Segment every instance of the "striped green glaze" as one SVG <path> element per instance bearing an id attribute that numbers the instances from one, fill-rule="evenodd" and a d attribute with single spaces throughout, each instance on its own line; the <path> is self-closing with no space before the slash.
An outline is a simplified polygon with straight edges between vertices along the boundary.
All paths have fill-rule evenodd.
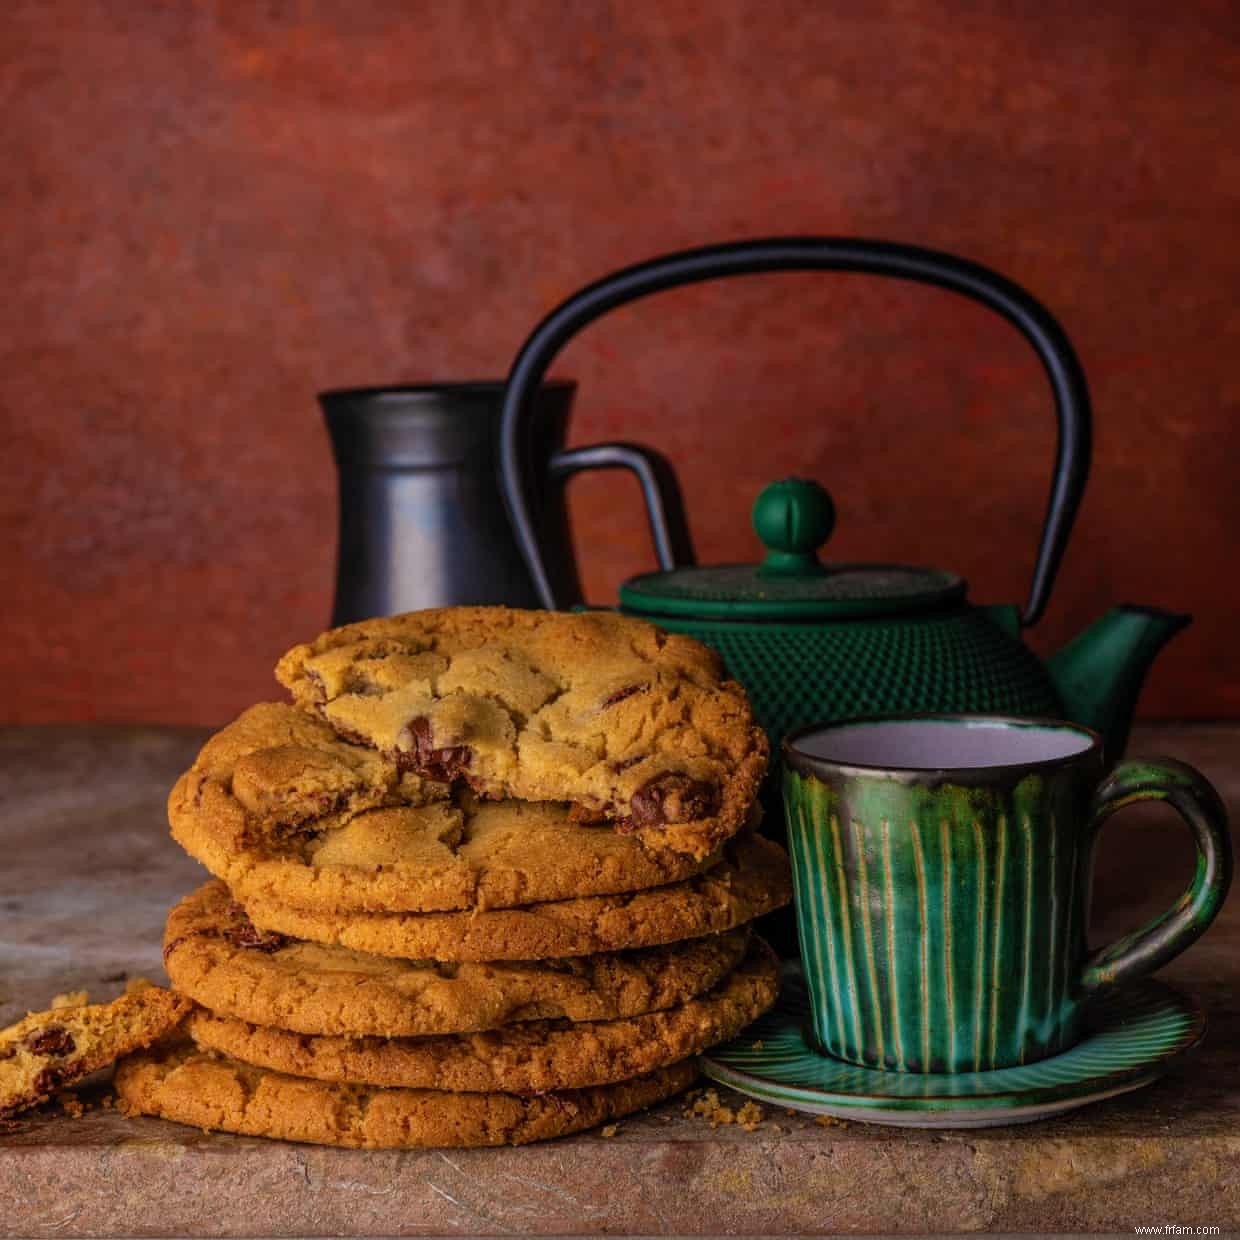
<path id="1" fill-rule="evenodd" d="M 811 1008 L 813 1037 L 825 1052 L 847 1061 L 902 1071 L 937 1072 L 980 1071 L 1034 1061 L 1073 1043 L 1080 1029 L 1075 970 L 1066 966 L 1084 957 L 1084 887 L 1075 780 L 1030 776 L 1009 787 L 912 786 L 899 781 L 855 777 L 832 784 L 786 770 L 785 797 L 802 958 L 814 992 L 825 999 Z"/>
<path id="2" fill-rule="evenodd" d="M 821 1053 L 867 1067 L 915 1073 L 977 1073 L 1032 1063 L 1070 1048 L 1080 1037 L 1085 998 L 1116 981 L 1140 976 L 1184 949 L 1212 920 L 1228 887 L 1231 866 L 1225 816 L 1204 779 L 1179 763 L 1125 764 L 1097 791 L 1102 755 L 1097 745 L 1057 760 L 961 771 L 895 772 L 830 763 L 796 754 L 794 737 L 785 748 L 784 796 L 801 953 L 809 991 L 809 1037 Z M 1133 800 L 1169 794 L 1199 837 L 1199 870 L 1177 909 L 1085 963 L 1089 884 L 1095 831 L 1113 810 Z"/>
<path id="3" fill-rule="evenodd" d="M 807 1038 L 811 1002 L 796 966 L 789 967 L 778 1005 L 734 1041 L 711 1051 L 702 1060 L 704 1075 L 767 1103 L 853 1119 L 928 1127 L 961 1127 L 1013 1123 L 1044 1118 L 1139 1087 L 1155 1079 L 1203 1038 L 1206 1023 L 1200 1008 L 1187 997 L 1157 981 L 1145 980 L 1109 993 L 1088 1005 L 1082 1038 L 1071 1049 L 1033 1064 L 991 1071 L 936 1074 L 883 1071 L 852 1065 L 818 1053 Z"/>

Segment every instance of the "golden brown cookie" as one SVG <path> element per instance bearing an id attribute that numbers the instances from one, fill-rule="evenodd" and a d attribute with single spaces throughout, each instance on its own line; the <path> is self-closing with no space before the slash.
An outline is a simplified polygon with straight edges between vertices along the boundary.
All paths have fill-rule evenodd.
<path id="1" fill-rule="evenodd" d="M 326 722 L 288 704 L 255 705 L 207 742 L 192 767 L 175 785 L 167 805 L 173 837 L 242 899 L 261 898 L 330 912 L 427 911 L 510 906 L 582 895 L 621 893 L 677 881 L 697 873 L 714 859 L 648 848 L 636 836 L 622 836 L 606 826 L 574 823 L 566 805 L 515 801 L 479 802 L 468 790 L 449 801 L 449 788 L 405 772 L 373 750 L 340 739 Z"/>
<path id="2" fill-rule="evenodd" d="M 148 987 L 104 1004 L 57 1007 L 49 1011 L 30 1014 L 20 1022 L 0 1032 L 0 1115 L 9 1114 L 45 1101 L 57 1089 L 70 1084 L 110 1064 L 123 1055 L 151 1044 L 176 1028 L 192 1005 L 186 998 L 157 987 Z"/>
<path id="3" fill-rule="evenodd" d="M 459 607 L 416 612 L 337 628 L 289 651 L 278 663 L 277 676 L 301 706 L 321 714 L 340 735 L 370 746 L 406 770 L 431 780 L 464 781 L 486 797 L 573 803 L 578 818 L 612 821 L 653 849 L 668 849 L 702 858 L 744 827 L 767 763 L 767 743 L 740 685 L 726 679 L 719 655 L 690 637 L 667 634 L 647 622 L 609 612 L 562 613 L 490 607 Z"/>
<path id="4" fill-rule="evenodd" d="M 788 857 L 778 845 L 757 835 L 747 834 L 727 843 L 719 864 L 687 881 L 627 895 L 562 900 L 517 908 L 465 913 L 326 914 L 263 900 L 246 900 L 246 911 L 259 929 L 386 956 L 449 961 L 541 960 L 647 947 L 729 931 L 789 902 L 792 894 Z"/>
<path id="5" fill-rule="evenodd" d="M 263 1068 L 321 1080 L 380 1086 L 475 1092 L 539 1093 L 609 1084 L 636 1077 L 685 1059 L 731 1038 L 772 1006 L 778 994 L 778 964 L 770 948 L 756 938 L 744 961 L 713 990 L 670 1009 L 627 1019 L 581 1023 L 565 1021 L 534 1021 L 491 1032 L 431 1037 L 382 1038 L 312 1037 L 220 1016 L 200 1008 L 191 1015 L 186 1028 L 199 1046 Z"/>
<path id="6" fill-rule="evenodd" d="M 221 882 L 212 881 L 190 895 L 170 912 L 164 934 L 164 963 L 175 988 L 216 1013 L 259 1025 L 275 1025 L 298 1033 L 404 1037 L 487 1030 L 514 1022 L 562 1018 L 575 1021 L 613 1020 L 671 1007 L 714 987 L 744 956 L 749 931 L 743 927 L 727 934 L 643 950 L 554 961 L 449 964 L 370 955 L 335 946 L 301 942 L 257 931 Z"/>
<path id="7" fill-rule="evenodd" d="M 503 1093 L 452 1093 L 433 1090 L 378 1088 L 316 1081 L 260 1069 L 183 1044 L 134 1055 L 117 1066 L 116 1085 L 120 1106 L 130 1114 L 149 1114 L 205 1129 L 318 1144 L 372 1148 L 457 1147 L 515 1145 L 560 1136 L 604 1123 L 653 1105 L 687 1088 L 697 1076 L 696 1060 L 685 1061 L 634 1080 L 607 1086 L 526 1097 Z"/>

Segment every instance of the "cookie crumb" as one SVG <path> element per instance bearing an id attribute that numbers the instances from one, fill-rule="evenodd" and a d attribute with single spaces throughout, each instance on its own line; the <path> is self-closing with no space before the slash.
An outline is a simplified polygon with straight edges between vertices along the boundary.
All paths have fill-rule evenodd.
<path id="1" fill-rule="evenodd" d="M 834 1127 L 845 1128 L 849 1127 L 849 1122 L 837 1118 L 829 1115 L 817 1115 L 814 1120 L 815 1124 L 822 1127 Z"/>
<path id="2" fill-rule="evenodd" d="M 55 995 L 52 999 L 50 1005 L 51 1011 L 70 1007 L 86 1006 L 89 1002 L 89 992 L 83 989 Z"/>
<path id="3" fill-rule="evenodd" d="M 57 1100 L 65 1114 L 74 1118 L 80 1117 L 88 1108 L 82 1102 L 77 1095 L 70 1091 L 57 1095 Z"/>
<path id="4" fill-rule="evenodd" d="M 752 1049 L 755 1051 L 759 1051 L 763 1049 L 765 1043 L 761 1040 L 756 1040 L 752 1045 Z"/>
<path id="5" fill-rule="evenodd" d="M 152 988 L 155 984 L 147 978 L 140 975 L 128 979 L 126 982 L 125 991 L 126 994 L 134 994 Z"/>
<path id="6" fill-rule="evenodd" d="M 610 1138 L 615 1137 L 619 1129 L 619 1124 L 612 1123 L 604 1126 L 600 1131 L 600 1135 L 604 1138 Z"/>
<path id="7" fill-rule="evenodd" d="M 736 1114 L 732 1109 L 722 1103 L 716 1089 L 708 1089 L 702 1092 L 683 1113 L 686 1118 L 700 1117 L 708 1121 L 712 1129 L 721 1126 L 729 1126 L 736 1122 Z"/>
<path id="8" fill-rule="evenodd" d="M 745 1132 L 755 1132 L 764 1120 L 764 1113 L 754 1102 L 748 1101 L 736 1112 L 736 1122 Z"/>

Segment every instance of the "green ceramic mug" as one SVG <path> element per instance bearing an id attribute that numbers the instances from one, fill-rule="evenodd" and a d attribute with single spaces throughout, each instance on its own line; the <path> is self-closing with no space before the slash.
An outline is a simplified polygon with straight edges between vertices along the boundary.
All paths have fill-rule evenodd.
<path id="1" fill-rule="evenodd" d="M 1199 771 L 1169 759 L 1122 762 L 1105 776 L 1099 736 L 1072 723 L 985 716 L 935 715 L 849 721 L 798 730 L 784 739 L 784 792 L 801 952 L 811 1004 L 811 1039 L 821 1053 L 866 1066 L 917 1072 L 969 1072 L 1029 1063 L 1068 1048 L 1080 1038 L 1084 1005 L 1092 996 L 1156 969 L 1188 947 L 1214 921 L 1231 881 L 1232 855 L 1225 808 Z M 1090 954 L 1086 943 L 1093 849 L 1099 828 L 1116 810 L 1140 800 L 1165 800 L 1176 808 L 1192 831 L 1197 847 L 1197 872 L 1176 905 L 1142 929 Z"/>

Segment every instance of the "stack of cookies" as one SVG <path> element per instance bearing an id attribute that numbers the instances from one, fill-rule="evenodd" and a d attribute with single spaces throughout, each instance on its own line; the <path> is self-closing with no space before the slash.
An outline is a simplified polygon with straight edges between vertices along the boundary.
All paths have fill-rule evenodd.
<path id="1" fill-rule="evenodd" d="M 738 1032 L 775 1002 L 777 962 L 748 924 L 791 898 L 787 856 L 752 830 L 768 749 L 743 693 L 704 645 L 621 616 L 458 607 L 348 625 L 289 651 L 276 668 L 293 704 L 258 704 L 210 740 L 170 795 L 172 835 L 216 877 L 171 911 L 165 934 L 165 963 L 175 989 L 194 1002 L 182 1039 L 129 1058 L 117 1073 L 118 1094 L 129 1109 L 232 1132 L 350 1146 L 495 1145 L 547 1138 L 609 1122 L 680 1092 L 696 1077 L 696 1054 Z"/>

